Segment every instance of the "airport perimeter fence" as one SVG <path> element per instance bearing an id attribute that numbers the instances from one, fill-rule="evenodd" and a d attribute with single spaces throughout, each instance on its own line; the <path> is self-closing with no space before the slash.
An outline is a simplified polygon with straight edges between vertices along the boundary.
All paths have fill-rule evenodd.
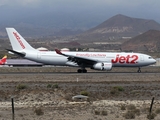
<path id="1" fill-rule="evenodd" d="M 12 106 L 12 120 L 21 119 L 40 120 L 124 120 L 128 119 L 139 120 L 151 120 L 149 119 L 159 120 L 160 116 L 160 109 L 155 110 L 151 110 L 154 102 L 154 98 L 153 96 L 151 103 L 152 104 L 145 104 L 145 106 L 131 103 L 132 104 L 125 103 L 127 104 L 122 104 L 119 100 L 119 103 L 114 101 L 109 101 L 111 102 L 106 103 L 106 101 L 101 101 L 101 104 L 100 102 L 94 103 L 84 101 L 68 103 L 68 105 L 64 104 L 63 101 L 59 104 L 60 105 L 55 107 L 41 106 L 40 104 L 31 109 L 32 108 L 24 108 L 26 107 L 19 108 L 15 107 L 16 109 L 14 110 L 14 105 L 13 98 L 11 98 Z M 6 118 L 2 118 L 5 116 L 0 114 L 0 119 L 6 120 Z M 30 111 L 34 111 L 33 113 Z"/>

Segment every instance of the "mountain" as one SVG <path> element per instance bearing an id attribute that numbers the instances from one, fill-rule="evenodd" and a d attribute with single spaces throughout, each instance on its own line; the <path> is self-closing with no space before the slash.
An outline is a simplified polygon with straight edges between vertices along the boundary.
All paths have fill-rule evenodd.
<path id="1" fill-rule="evenodd" d="M 160 30 L 160 24 L 153 20 L 142 19 L 138 18 L 132 18 L 124 15 L 118 14 L 105 21 L 97 26 L 93 28 L 78 36 L 77 40 L 87 41 L 85 40 L 92 41 L 99 41 L 114 40 L 119 39 L 123 37 L 133 37 L 141 34 L 147 31 L 152 29 L 155 30 Z"/>
<path id="2" fill-rule="evenodd" d="M 131 39 L 123 43 L 121 46 L 122 51 L 139 51 L 154 52 L 160 52 L 160 31 L 156 30 L 150 30 L 146 32 Z"/>
<path id="3" fill-rule="evenodd" d="M 34 43 L 37 44 L 37 41 L 41 41 L 44 42 L 43 47 L 51 48 L 51 49 L 55 48 L 52 46 L 57 46 L 54 41 L 59 42 L 60 40 L 60 44 L 58 44 L 58 46 L 62 43 L 63 47 L 68 47 L 70 43 L 72 47 L 76 47 L 72 44 L 74 43 L 77 46 L 84 48 L 92 47 L 92 48 L 108 50 L 116 50 L 121 48 L 124 51 L 151 51 L 149 52 L 156 51 L 160 51 L 160 45 L 159 41 L 158 41 L 160 37 L 159 34 L 160 28 L 160 24 L 153 20 L 150 20 L 138 18 L 133 18 L 123 15 L 119 14 L 112 17 L 100 24 L 95 27 L 84 32 L 81 32 L 83 31 L 76 29 L 78 30 L 66 29 L 64 26 L 63 29 L 58 29 L 56 32 L 54 28 L 53 30 L 51 24 L 50 28 L 42 26 L 36 27 L 31 23 L 26 23 L 20 22 L 13 26 L 11 27 L 15 27 L 22 35 L 22 36 L 27 37 L 36 37 L 39 39 L 35 39 Z M 6 35 L 5 26 L 4 24 L 0 29 L 0 36 L 4 36 Z M 125 42 L 121 45 L 123 41 L 119 39 L 128 38 L 133 38 L 126 42 Z M 37 23 L 36 22 L 37 26 L 41 20 L 40 17 L 38 22 L 35 17 L 34 19 Z M 99 42 L 106 42 L 103 44 L 97 42 Z M 50 46 L 44 46 L 45 44 Z M 2 46 L 0 47 L 4 47 L 6 46 Z M 53 43 L 55 44 L 50 44 Z M 97 43 L 99 44 L 94 44 Z"/>
<path id="4" fill-rule="evenodd" d="M 17 17 L 23 15 L 22 13 L 16 14 L 4 7 L 3 10 L 7 12 L 4 18 L 0 19 L 0 37 L 4 37 L 8 36 L 6 34 L 5 27 L 13 27 L 17 29 L 23 36 L 28 37 L 45 37 L 50 36 L 48 37 L 57 36 L 62 36 L 75 35 L 77 36 L 73 39 L 84 41 L 98 41 L 111 40 L 118 39 L 122 37 L 133 37 L 145 32 L 151 29 L 158 30 L 160 30 L 160 24 L 153 20 L 149 20 L 137 18 L 133 18 L 123 15 L 119 14 L 112 17 L 102 23 L 91 29 L 88 28 L 90 28 L 96 25 L 97 23 L 98 22 L 93 19 L 95 18 L 90 18 L 86 14 L 87 18 L 88 19 L 84 19 L 84 15 L 82 18 L 82 15 L 78 15 L 76 14 L 73 18 L 72 14 L 64 14 L 60 15 L 53 12 L 45 13 L 41 12 L 41 14 L 37 14 L 33 12 L 31 15 L 26 16 L 22 17 Z M 82 33 L 82 31 L 86 30 L 86 29 L 90 29 L 88 30 Z M 30 12 L 35 10 L 33 10 L 31 8 Z M 3 19 L 5 18 L 9 18 L 7 20 Z M 2 11 L 0 11 L 0 14 L 2 14 Z M 9 14 L 13 13 L 13 15 Z M 17 16 L 16 18 L 13 16 Z"/>

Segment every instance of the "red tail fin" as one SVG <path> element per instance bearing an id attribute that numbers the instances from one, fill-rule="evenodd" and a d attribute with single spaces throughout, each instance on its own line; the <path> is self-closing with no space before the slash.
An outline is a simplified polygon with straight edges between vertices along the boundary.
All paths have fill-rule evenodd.
<path id="1" fill-rule="evenodd" d="M 6 54 L 0 61 L 0 64 L 5 64 L 7 58 Z"/>

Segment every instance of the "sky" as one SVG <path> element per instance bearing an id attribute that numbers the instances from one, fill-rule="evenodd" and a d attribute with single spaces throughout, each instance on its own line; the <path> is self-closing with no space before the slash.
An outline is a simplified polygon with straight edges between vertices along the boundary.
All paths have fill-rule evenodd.
<path id="1" fill-rule="evenodd" d="M 67 16 L 67 15 L 71 18 L 76 19 L 74 20 L 79 19 L 90 22 L 89 17 L 93 20 L 95 24 L 99 22 L 100 23 L 108 19 L 113 16 L 118 14 L 122 14 L 130 17 L 147 19 L 151 19 L 156 21 L 160 23 L 160 18 L 159 13 L 160 9 L 159 4 L 160 6 L 160 0 L 11 0 L 0 0 L 0 15 L 2 16 L 0 22 L 3 22 L 7 20 L 12 19 L 16 21 L 18 19 L 22 19 L 22 17 L 26 18 L 39 16 L 50 13 L 54 13 L 55 17 L 57 17 L 56 14 L 61 14 Z M 81 17 L 77 17 L 78 14 Z"/>

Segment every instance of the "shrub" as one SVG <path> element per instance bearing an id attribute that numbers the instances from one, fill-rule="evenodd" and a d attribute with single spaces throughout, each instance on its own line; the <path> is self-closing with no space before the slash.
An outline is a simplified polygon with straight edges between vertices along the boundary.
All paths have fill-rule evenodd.
<path id="1" fill-rule="evenodd" d="M 55 84 L 51 87 L 54 89 L 55 88 L 59 88 L 58 84 Z"/>
<path id="2" fill-rule="evenodd" d="M 134 113 L 139 116 L 140 114 L 140 109 L 137 109 L 133 110 Z"/>
<path id="3" fill-rule="evenodd" d="M 48 83 L 47 88 L 51 88 L 52 86 L 53 85 L 49 84 Z"/>
<path id="4" fill-rule="evenodd" d="M 100 115 L 100 111 L 96 110 L 94 111 L 95 115 Z"/>
<path id="5" fill-rule="evenodd" d="M 118 91 L 114 89 L 111 89 L 110 93 L 113 95 L 117 93 Z"/>
<path id="6" fill-rule="evenodd" d="M 124 88 L 121 86 L 116 86 L 113 88 L 119 91 L 124 91 Z"/>
<path id="7" fill-rule="evenodd" d="M 152 114 L 148 114 L 147 117 L 149 119 L 154 119 L 156 115 L 155 113 L 150 113 Z"/>
<path id="8" fill-rule="evenodd" d="M 44 113 L 42 109 L 41 108 L 37 108 L 33 111 L 37 114 L 35 115 L 43 115 Z"/>
<path id="9" fill-rule="evenodd" d="M 157 108 L 155 112 L 158 114 L 160 114 L 160 108 Z"/>
<path id="10" fill-rule="evenodd" d="M 81 91 L 80 94 L 86 96 L 88 96 L 90 94 L 86 91 Z"/>
<path id="11" fill-rule="evenodd" d="M 72 101 L 71 95 L 67 94 L 66 93 L 64 99 L 65 97 L 65 99 L 70 101 L 71 99 Z"/>
<path id="12" fill-rule="evenodd" d="M 131 104 L 127 106 L 128 110 L 135 110 L 136 109 L 135 105 Z"/>
<path id="13" fill-rule="evenodd" d="M 100 111 L 102 110 L 94 110 L 94 114 L 96 115 L 100 115 L 107 116 L 108 114 L 109 113 L 105 110 Z"/>
<path id="14" fill-rule="evenodd" d="M 103 110 L 101 113 L 101 115 L 106 116 L 108 115 L 108 112 Z"/>
<path id="15" fill-rule="evenodd" d="M 127 106 L 128 111 L 124 114 L 124 117 L 127 119 L 134 119 L 136 114 L 137 115 L 139 116 L 140 114 L 140 109 L 136 109 L 136 106 L 132 104 L 131 104 Z M 121 109 L 122 109 L 122 108 L 121 107 Z"/>
<path id="16" fill-rule="evenodd" d="M 19 90 L 28 88 L 27 87 L 27 86 L 23 84 L 19 84 L 15 87 Z"/>
<path id="17" fill-rule="evenodd" d="M 131 111 L 127 111 L 124 115 L 125 118 L 128 119 L 134 119 L 135 117 L 135 113 Z"/>
<path id="18" fill-rule="evenodd" d="M 110 93 L 114 95 L 118 95 L 119 91 L 122 92 L 120 91 L 124 91 L 124 88 L 120 86 L 116 86 L 112 88 L 110 92 Z"/>
<path id="19" fill-rule="evenodd" d="M 126 110 L 126 106 L 125 105 L 121 105 L 121 110 Z"/>
<path id="20" fill-rule="evenodd" d="M 141 109 L 142 113 L 147 114 L 149 113 L 150 109 L 149 107 L 145 107 Z"/>

